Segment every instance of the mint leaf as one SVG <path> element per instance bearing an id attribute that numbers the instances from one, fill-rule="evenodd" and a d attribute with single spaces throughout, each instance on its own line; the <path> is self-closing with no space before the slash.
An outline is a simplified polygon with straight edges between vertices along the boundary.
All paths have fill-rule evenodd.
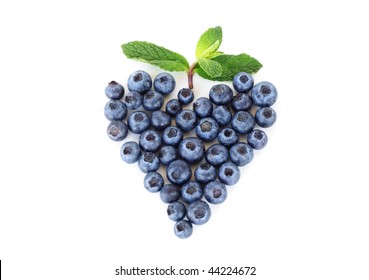
<path id="1" fill-rule="evenodd" d="M 221 76 L 223 72 L 221 65 L 217 62 L 206 58 L 199 58 L 198 63 L 202 70 L 208 75 L 212 78 L 215 78 Z"/>
<path id="2" fill-rule="evenodd" d="M 206 58 L 208 57 L 218 49 L 222 41 L 222 30 L 220 26 L 218 26 L 214 28 L 210 28 L 202 34 L 197 44 L 196 51 L 196 58 Z"/>
<path id="3" fill-rule="evenodd" d="M 223 73 L 217 77 L 213 77 L 207 73 L 199 65 L 195 68 L 195 72 L 205 79 L 221 81 L 231 81 L 236 74 L 240 72 L 256 73 L 262 66 L 260 62 L 254 58 L 244 53 L 239 55 L 220 55 L 213 58 L 211 60 L 219 63 L 223 69 Z"/>
<path id="4" fill-rule="evenodd" d="M 169 50 L 163 47 L 158 46 L 154 44 L 142 41 L 134 41 L 121 45 L 123 52 L 128 58 L 152 64 L 157 66 L 165 70 L 170 71 L 187 71 L 189 68 L 189 64 L 185 58 L 181 55 L 175 52 Z"/>

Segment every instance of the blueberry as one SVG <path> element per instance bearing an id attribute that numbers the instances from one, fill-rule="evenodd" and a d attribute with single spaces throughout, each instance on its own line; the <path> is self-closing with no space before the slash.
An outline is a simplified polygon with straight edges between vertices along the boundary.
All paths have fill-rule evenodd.
<path id="1" fill-rule="evenodd" d="M 183 239 L 187 238 L 191 236 L 193 231 L 193 227 L 191 223 L 189 221 L 185 220 L 183 220 L 176 222 L 176 224 L 174 226 L 174 232 L 176 236 L 182 239 Z"/>
<path id="2" fill-rule="evenodd" d="M 226 127 L 228 128 L 223 128 L 220 132 L 218 136 L 218 139 L 219 143 L 227 147 L 230 147 L 238 142 L 239 138 L 237 133 L 231 128 Z"/>
<path id="3" fill-rule="evenodd" d="M 183 138 L 183 134 L 182 130 L 177 127 L 173 126 L 168 126 L 164 131 L 162 137 L 163 142 L 167 145 L 177 146 L 182 140 Z"/>
<path id="4" fill-rule="evenodd" d="M 123 161 L 130 164 L 137 162 L 141 154 L 141 149 L 139 145 L 135 142 L 134 141 L 130 141 L 123 144 L 120 150 L 120 154 Z"/>
<path id="5" fill-rule="evenodd" d="M 106 104 L 104 109 L 104 113 L 106 118 L 111 121 L 114 120 L 122 120 L 126 117 L 127 113 L 127 108 L 125 104 L 122 101 L 118 100 L 109 100 Z"/>
<path id="6" fill-rule="evenodd" d="M 204 156 L 205 151 L 205 147 L 203 142 L 197 138 L 193 137 L 189 137 L 182 140 L 179 146 L 179 155 L 185 160 L 189 163 L 194 163 L 202 160 Z"/>
<path id="7" fill-rule="evenodd" d="M 267 107 L 271 106 L 276 102 L 278 93 L 277 94 L 277 90 L 273 84 L 269 82 L 260 82 L 253 87 L 251 91 L 251 97 L 254 103 L 258 106 L 263 107 Z"/>
<path id="8" fill-rule="evenodd" d="M 163 130 L 171 124 L 171 119 L 169 115 L 165 112 L 160 110 L 153 112 L 151 118 L 151 126 L 158 130 Z"/>
<path id="9" fill-rule="evenodd" d="M 138 109 L 142 104 L 143 96 L 139 94 L 139 93 L 135 91 L 130 91 L 132 92 L 128 92 L 124 98 L 124 101 L 126 105 L 129 109 L 134 110 Z"/>
<path id="10" fill-rule="evenodd" d="M 176 160 L 172 162 L 171 162 L 166 170 L 166 174 L 169 181 L 174 184 L 181 185 L 188 181 L 191 177 L 192 174 L 191 169 L 189 165 L 186 161 L 182 160 Z"/>
<path id="11" fill-rule="evenodd" d="M 178 114 L 177 114 L 177 115 L 175 120 L 178 127 L 185 131 L 189 131 L 196 127 L 197 121 L 197 116 L 194 111 L 186 109 Z"/>
<path id="12" fill-rule="evenodd" d="M 219 204 L 225 201 L 227 197 L 227 190 L 224 184 L 223 184 L 218 181 L 211 181 L 205 186 L 204 191 L 204 195 L 206 200 L 210 203 L 215 204 Z"/>
<path id="13" fill-rule="evenodd" d="M 223 84 L 217 84 L 219 85 L 215 85 L 210 89 L 209 94 L 210 99 L 214 104 L 219 105 L 225 105 L 229 104 L 232 100 L 233 96 L 233 92 L 231 88 L 227 85 Z"/>
<path id="14" fill-rule="evenodd" d="M 178 221 L 183 219 L 185 217 L 186 213 L 186 208 L 184 204 L 180 202 L 176 201 L 168 205 L 167 212 L 169 218 L 174 221 Z"/>
<path id="15" fill-rule="evenodd" d="M 126 124 L 122 121 L 111 121 L 107 128 L 107 133 L 110 139 L 116 141 L 120 141 L 124 140 L 127 136 L 128 132 L 128 128 Z"/>
<path id="16" fill-rule="evenodd" d="M 158 153 L 159 160 L 160 160 L 162 164 L 166 166 L 170 164 L 173 161 L 177 159 L 177 149 L 172 146 L 165 146 L 161 147 Z"/>
<path id="17" fill-rule="evenodd" d="M 174 77 L 168 73 L 164 72 L 157 75 L 154 80 L 154 89 L 158 92 L 162 94 L 167 95 L 171 93 L 174 89 L 176 85 L 176 83 Z"/>
<path id="18" fill-rule="evenodd" d="M 230 158 L 232 162 L 238 166 L 244 166 L 252 161 L 254 154 L 253 150 L 250 145 L 247 144 L 243 142 L 240 142 L 231 147 L 230 152 Z"/>
<path id="19" fill-rule="evenodd" d="M 265 132 L 261 130 L 257 129 L 256 129 L 247 135 L 247 141 L 248 143 L 253 149 L 258 150 L 259 150 L 265 147 L 268 141 L 268 138 Z"/>
<path id="20" fill-rule="evenodd" d="M 205 201 L 199 200 L 194 202 L 193 202 L 188 205 L 187 214 L 188 220 L 194 224 L 196 225 L 200 225 L 204 224 L 210 219 L 211 215 L 211 210 L 209 205 Z"/>
<path id="21" fill-rule="evenodd" d="M 239 181 L 240 177 L 240 171 L 238 167 L 234 163 L 230 162 L 226 162 L 221 165 L 219 169 L 219 178 L 221 182 L 227 185 L 233 185 L 237 183 Z"/>
<path id="22" fill-rule="evenodd" d="M 141 134 L 139 138 L 139 144 L 143 150 L 153 152 L 157 151 L 160 148 L 161 144 L 161 135 L 156 131 L 152 129 L 148 129 Z"/>
<path id="23" fill-rule="evenodd" d="M 182 88 L 178 93 L 178 99 L 182 104 L 186 105 L 191 103 L 194 99 L 194 94 L 192 90 L 188 88 Z"/>
<path id="24" fill-rule="evenodd" d="M 160 192 L 160 196 L 161 200 L 165 203 L 172 203 L 180 199 L 180 189 L 178 186 L 171 184 L 165 184 L 162 188 Z"/>
<path id="25" fill-rule="evenodd" d="M 199 97 L 193 104 L 193 109 L 197 116 L 201 118 L 211 116 L 212 111 L 213 109 L 213 105 L 211 101 L 208 98 L 204 97 Z"/>
<path id="26" fill-rule="evenodd" d="M 182 106 L 178 99 L 172 99 L 168 101 L 166 105 L 166 111 L 170 116 L 175 117 L 181 110 L 182 112 Z"/>
<path id="27" fill-rule="evenodd" d="M 148 191 L 152 193 L 159 192 L 162 188 L 164 184 L 164 180 L 160 173 L 156 172 L 148 172 L 144 178 L 144 186 Z"/>
<path id="28" fill-rule="evenodd" d="M 253 86 L 254 84 L 254 80 L 251 74 L 245 72 L 241 72 L 237 74 L 236 74 L 233 79 L 233 86 L 237 92 L 241 93 L 245 93 L 249 91 Z"/>
<path id="29" fill-rule="evenodd" d="M 261 127 L 266 128 L 272 126 L 276 121 L 276 113 L 272 108 L 266 107 L 260 107 L 256 112 L 255 117 L 256 123 Z"/>
<path id="30" fill-rule="evenodd" d="M 152 80 L 150 76 L 147 72 L 143 71 L 136 71 L 129 76 L 127 84 L 130 91 L 136 91 L 141 94 L 144 94 L 150 90 L 152 86 Z"/>
<path id="31" fill-rule="evenodd" d="M 149 128 L 150 124 L 150 119 L 147 113 L 143 111 L 135 111 L 137 112 L 132 112 L 128 118 L 128 126 L 130 131 L 136 134 L 140 134 L 144 131 Z"/>
<path id="32" fill-rule="evenodd" d="M 200 120 L 195 129 L 197 136 L 201 139 L 205 141 L 210 141 L 214 140 L 217 136 L 219 131 L 219 127 L 217 122 L 212 118 L 208 117 L 207 117 Z"/>
<path id="33" fill-rule="evenodd" d="M 184 202 L 191 203 L 202 198 L 203 194 L 203 191 L 199 183 L 195 181 L 190 181 L 188 182 L 182 186 L 181 191 L 181 196 Z"/>
<path id="34" fill-rule="evenodd" d="M 252 106 L 253 105 L 252 100 L 248 94 L 242 93 L 238 93 L 238 94 L 234 96 L 231 104 L 234 111 L 248 111 Z"/>
<path id="35" fill-rule="evenodd" d="M 232 114 L 228 107 L 223 105 L 219 105 L 221 106 L 218 106 L 213 110 L 212 115 L 213 117 L 219 125 L 220 126 L 226 126 L 230 121 L 232 117 Z"/>
<path id="36" fill-rule="evenodd" d="M 235 114 L 234 115 L 231 121 L 231 125 L 234 130 L 238 133 L 244 135 L 250 132 L 251 132 L 255 125 L 255 120 L 253 116 L 253 115 L 248 112 L 242 111 L 240 111 Z"/>
<path id="37" fill-rule="evenodd" d="M 194 176 L 196 181 L 200 183 L 205 184 L 216 179 L 217 175 L 217 170 L 210 164 L 206 162 L 207 163 L 202 163 L 195 169 Z"/>
<path id="38" fill-rule="evenodd" d="M 142 105 L 144 108 L 145 109 L 149 111 L 154 111 L 159 110 L 162 106 L 164 102 L 164 98 L 163 95 L 156 91 L 149 91 L 144 95 Z"/>
<path id="39" fill-rule="evenodd" d="M 214 144 L 208 148 L 205 155 L 207 162 L 214 166 L 219 166 L 228 160 L 229 155 L 228 151 L 226 147 L 220 144 Z"/>
<path id="40" fill-rule="evenodd" d="M 111 81 L 105 89 L 105 93 L 106 95 L 109 99 L 120 99 L 123 97 L 125 90 L 124 92 L 124 87 L 120 84 L 114 81 Z"/>
<path id="41" fill-rule="evenodd" d="M 159 169 L 160 165 L 160 161 L 156 155 L 154 153 L 150 152 L 143 152 L 138 161 L 138 165 L 141 171 L 145 173 L 156 171 Z"/>

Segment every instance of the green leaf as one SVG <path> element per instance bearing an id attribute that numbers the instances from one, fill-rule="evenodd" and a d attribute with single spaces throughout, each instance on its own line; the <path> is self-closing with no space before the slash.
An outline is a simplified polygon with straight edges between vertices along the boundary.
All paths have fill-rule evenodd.
<path id="1" fill-rule="evenodd" d="M 259 61 L 252 57 L 244 53 L 239 55 L 220 55 L 211 59 L 211 60 L 219 63 L 223 69 L 223 73 L 217 77 L 213 77 L 207 73 L 199 66 L 195 67 L 195 72 L 199 74 L 202 77 L 206 79 L 220 81 L 231 81 L 236 74 L 240 72 L 255 73 L 263 66 Z"/>
<path id="2" fill-rule="evenodd" d="M 211 58 L 219 56 L 219 55 L 223 55 L 225 53 L 218 51 L 215 52 L 208 56 L 208 58 Z"/>
<path id="3" fill-rule="evenodd" d="M 223 72 L 221 65 L 217 62 L 206 58 L 199 58 L 198 63 L 204 72 L 212 78 L 215 78 L 221 76 Z"/>
<path id="4" fill-rule="evenodd" d="M 198 59 L 201 58 L 206 58 L 208 57 L 218 49 L 222 41 L 222 30 L 220 26 L 218 26 L 214 28 L 210 28 L 202 34 L 197 44 L 196 51 L 196 56 Z"/>
<path id="5" fill-rule="evenodd" d="M 123 52 L 128 58 L 151 64 L 155 65 L 165 70 L 170 71 L 187 71 L 189 68 L 189 64 L 185 58 L 181 55 L 175 52 L 169 50 L 163 47 L 158 46 L 154 44 L 142 41 L 134 41 L 121 45 Z"/>

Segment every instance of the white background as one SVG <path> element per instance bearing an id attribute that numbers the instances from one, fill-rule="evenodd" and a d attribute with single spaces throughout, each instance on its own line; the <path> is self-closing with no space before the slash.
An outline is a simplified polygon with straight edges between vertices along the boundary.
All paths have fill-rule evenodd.
<path id="1" fill-rule="evenodd" d="M 212 266 L 257 266 L 257 279 L 369 279 L 368 178 L 368 54 L 367 27 L 369 23 L 365 1 L 107 1 L 0 1 L 0 125 L 0 255 L 3 279 L 142 279 L 146 277 L 114 276 L 115 268 L 121 266 L 196 268 L 207 270 Z M 166 207 L 157 194 L 148 193 L 143 186 L 143 173 L 134 165 L 123 164 L 119 155 L 120 143 L 115 143 L 106 136 L 107 121 L 102 112 L 107 100 L 103 89 L 110 80 L 117 80 L 125 85 L 129 74 L 138 69 L 145 69 L 154 77 L 161 69 L 125 59 L 120 44 L 134 40 L 146 40 L 166 47 L 184 55 L 192 63 L 197 39 L 205 29 L 218 25 L 223 26 L 224 40 L 220 50 L 234 54 L 245 52 L 259 59 L 264 66 L 255 77 L 256 81 L 267 80 L 273 82 L 279 90 L 279 99 L 274 107 L 278 114 L 277 125 L 267 130 L 270 141 L 264 150 L 255 152 L 254 162 L 242 169 L 241 179 L 237 185 L 230 187 L 227 202 L 214 208 L 209 224 L 195 228 L 193 236 L 185 241 L 173 235 L 173 223 L 166 217 Z M 195 96 L 207 95 L 212 83 L 195 76 Z M 176 92 L 187 84 L 185 73 L 175 73 L 177 84 Z M 198 279 L 218 279 L 203 272 Z M 234 276 L 229 279 L 241 279 L 245 276 Z"/>

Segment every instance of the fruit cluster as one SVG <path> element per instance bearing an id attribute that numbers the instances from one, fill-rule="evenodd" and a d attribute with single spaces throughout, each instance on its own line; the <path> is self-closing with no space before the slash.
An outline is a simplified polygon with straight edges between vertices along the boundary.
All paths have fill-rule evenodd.
<path id="1" fill-rule="evenodd" d="M 192 233 L 192 224 L 199 225 L 206 223 L 211 218 L 211 209 L 208 203 L 217 204 L 224 202 L 227 197 L 227 186 L 237 184 L 240 177 L 240 167 L 250 163 L 256 150 L 262 149 L 267 143 L 268 139 L 265 131 L 254 127 L 267 128 L 276 122 L 276 113 L 270 106 L 276 102 L 278 92 L 272 83 L 261 82 L 254 85 L 254 79 L 249 73 L 241 72 L 233 78 L 233 86 L 237 94 L 226 84 L 216 84 L 209 90 L 209 98 L 201 97 L 194 102 L 194 92 L 186 87 L 178 91 L 178 99 L 170 99 L 165 106 L 165 111 L 161 109 L 164 104 L 164 97 L 172 93 L 176 85 L 175 79 L 168 73 L 161 73 L 152 80 L 149 74 L 144 71 L 135 71 L 128 79 L 128 93 L 124 95 L 125 91 L 122 85 L 114 81 L 110 82 L 105 89 L 105 94 L 109 99 L 104 110 L 106 118 L 111 121 L 107 129 L 108 136 L 115 141 L 120 141 L 125 139 L 129 131 L 139 135 L 139 142 L 130 141 L 123 144 L 120 151 L 122 160 L 130 164 L 138 162 L 139 168 L 145 173 L 144 186 L 149 192 L 160 192 L 160 197 L 163 202 L 168 204 L 167 213 L 170 219 L 175 221 L 174 232 L 180 238 L 188 238 Z M 161 164 L 166 167 L 167 183 L 158 171 Z M 198 137 L 192 137 L 188 135 L 193 129 Z M 192 103 L 193 110 L 182 108 Z M 248 143 L 240 141 L 240 136 L 244 136 Z M 206 150 L 205 142 L 212 142 Z"/>

